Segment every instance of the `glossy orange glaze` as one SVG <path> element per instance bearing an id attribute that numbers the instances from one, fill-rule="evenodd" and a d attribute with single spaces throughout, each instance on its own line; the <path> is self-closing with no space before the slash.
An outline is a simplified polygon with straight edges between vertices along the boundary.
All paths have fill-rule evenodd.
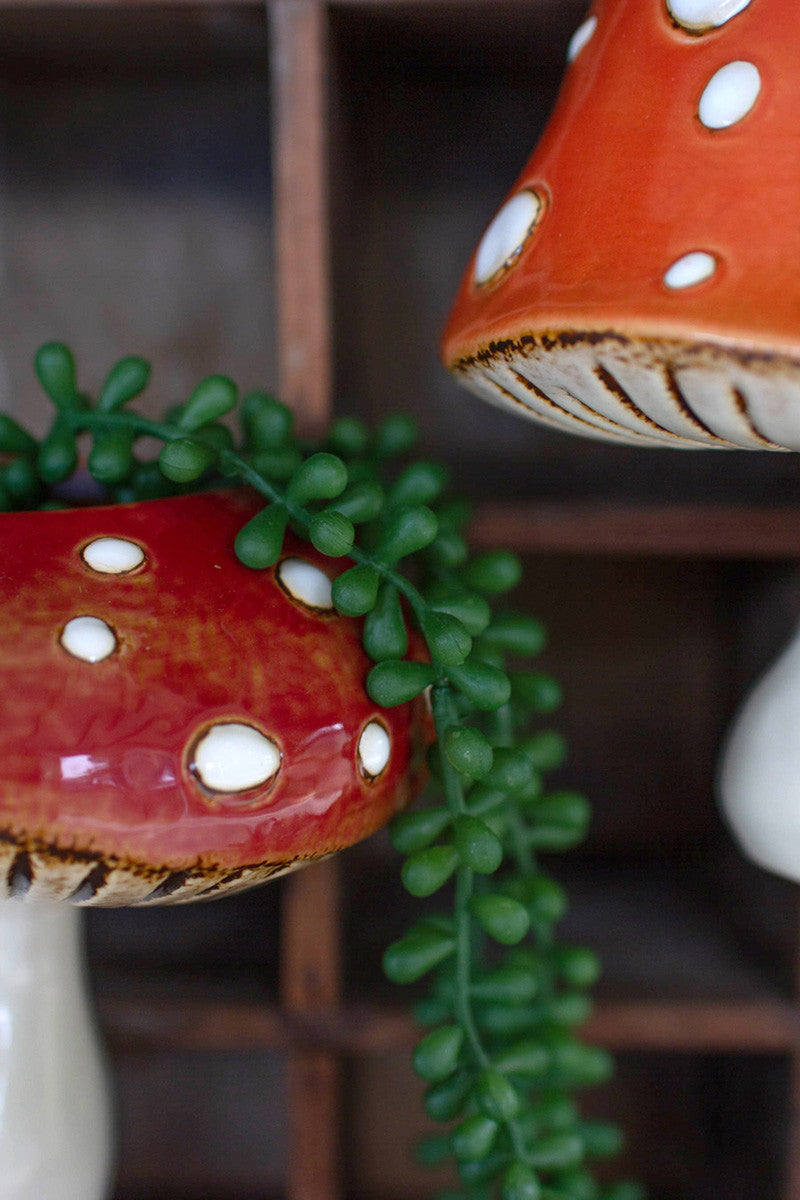
<path id="1" fill-rule="evenodd" d="M 548 196 L 548 210 L 520 254 L 518 263 L 482 288 L 473 283 L 473 259 L 465 274 L 443 340 L 443 358 L 449 366 L 496 342 L 549 331 L 612 330 L 634 335 L 726 340 L 761 349 L 800 350 L 800 45 L 800 7 L 795 0 L 756 0 L 721 27 L 694 36 L 673 25 L 662 0 L 597 0 L 590 10 L 598 18 L 595 33 L 568 68 L 558 103 L 541 142 L 511 192 L 533 187 Z M 751 111 L 729 129 L 709 130 L 697 118 L 698 101 L 716 70 L 737 59 L 752 62 L 761 74 L 761 91 Z M 681 291 L 670 291 L 662 281 L 669 264 L 695 249 L 710 252 L 721 261 L 716 277 Z"/>
<path id="2" fill-rule="evenodd" d="M 411 706 L 380 711 L 365 694 L 364 680 L 370 665 L 360 646 L 360 622 L 303 607 L 276 582 L 275 570 L 253 571 L 239 564 L 232 551 L 235 533 L 260 504 L 250 493 L 206 493 L 115 507 L 0 515 L 0 835 L 170 868 L 279 862 L 317 855 L 349 845 L 380 827 L 407 800 L 415 728 Z M 193 745 L 208 726 L 228 720 L 253 725 L 278 743 L 283 759 L 274 785 L 240 794 L 209 794 L 190 770 Z M 70 656 L 59 642 L 65 622 L 81 614 L 99 617 L 117 633 L 117 651 L 93 664 Z M 80 557 L 85 544 L 102 535 L 130 539 L 146 552 L 145 564 L 126 576 L 97 574 Z M 369 720 L 380 720 L 392 738 L 389 765 L 375 781 L 365 777 L 357 765 L 357 740 Z M 288 539 L 285 553 L 303 558 L 333 577 L 350 563 L 323 558 L 308 545 Z"/>

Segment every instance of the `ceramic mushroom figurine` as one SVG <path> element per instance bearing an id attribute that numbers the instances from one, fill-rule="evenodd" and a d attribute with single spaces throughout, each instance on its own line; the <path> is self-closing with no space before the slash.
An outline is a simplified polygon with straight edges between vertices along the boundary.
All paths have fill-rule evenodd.
<path id="1" fill-rule="evenodd" d="M 800 26 L 797 0 L 597 0 L 569 43 L 567 73 L 554 113 L 533 156 L 481 239 L 464 275 L 443 339 L 442 358 L 458 379 L 482 397 L 549 426 L 605 440 L 658 447 L 800 449 Z M 756 690 L 731 735 L 721 771 L 722 802 L 742 846 L 764 866 L 800 879 L 800 639 Z"/>
<path id="2" fill-rule="evenodd" d="M 800 20 L 795 0 L 597 0 L 570 43 L 567 74 L 550 124 L 508 198 L 486 230 L 466 271 L 444 337 L 443 360 L 465 385 L 487 399 L 554 427 L 619 442 L 684 447 L 800 448 L 800 222 L 800 72 L 797 67 Z"/>
<path id="3" fill-rule="evenodd" d="M 99 1200 L 106 1195 L 109 1160 L 104 1076 L 83 994 L 75 906 L 180 903 L 235 891 L 350 845 L 380 827 L 409 797 L 418 723 L 410 705 L 380 711 L 363 689 L 368 665 L 356 622 L 340 617 L 331 606 L 331 578 L 345 567 L 290 539 L 276 568 L 256 572 L 241 565 L 232 550 L 235 533 L 260 506 L 248 493 L 209 493 L 110 507 L 0 516 L 4 640 L 0 652 L 0 890 L 0 1058 L 0 1197 L 4 1200 Z"/>

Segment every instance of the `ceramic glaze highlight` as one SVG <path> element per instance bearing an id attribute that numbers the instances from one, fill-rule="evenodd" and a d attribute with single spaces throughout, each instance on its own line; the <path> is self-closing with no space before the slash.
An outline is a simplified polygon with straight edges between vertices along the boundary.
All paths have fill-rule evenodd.
<path id="1" fill-rule="evenodd" d="M 291 537 L 276 568 L 257 572 L 241 565 L 232 550 L 235 534 L 260 505 L 249 493 L 201 494 L 113 507 L 0 515 L 0 552 L 3 562 L 3 642 L 0 651 L 0 895 L 70 900 L 80 904 L 174 903 L 236 890 L 354 843 L 383 825 L 409 798 L 423 705 L 379 710 L 363 689 L 369 663 L 361 647 L 359 622 L 339 616 L 330 606 L 330 580 L 351 563 L 328 559 Z M 378 768 L 364 733 L 376 724 L 392 747 Z M 92 554 L 105 538 L 116 541 L 112 554 L 99 567 Z"/>
<path id="2" fill-rule="evenodd" d="M 547 197 L 547 204 L 498 272 L 487 279 L 480 260 L 485 236 L 465 273 L 443 340 L 443 361 L 468 388 L 496 404 L 554 426 L 607 440 L 676 447 L 800 449 L 800 221 L 800 8 L 796 3 L 739 0 L 597 0 L 570 45 L 568 71 L 550 124 L 499 214 L 530 193 Z"/>

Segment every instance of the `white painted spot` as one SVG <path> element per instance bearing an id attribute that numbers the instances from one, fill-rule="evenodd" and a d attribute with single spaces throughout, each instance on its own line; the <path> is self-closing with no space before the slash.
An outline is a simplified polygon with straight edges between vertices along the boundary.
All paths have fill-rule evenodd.
<path id="1" fill-rule="evenodd" d="M 717 269 L 717 259 L 711 254 L 704 251 L 694 251 L 683 256 L 674 262 L 668 269 L 663 278 L 665 285 L 672 290 L 678 290 L 693 286 L 711 277 Z"/>
<path id="2" fill-rule="evenodd" d="M 83 559 L 91 569 L 99 573 L 114 574 L 123 574 L 134 570 L 144 562 L 145 554 L 141 547 L 136 543 L 126 539 L 111 537 L 102 537 L 94 540 L 85 547 L 82 553 Z"/>
<path id="3" fill-rule="evenodd" d="M 62 632 L 60 641 L 65 650 L 75 657 L 91 663 L 100 662 L 113 653 L 117 645 L 116 635 L 111 627 L 102 619 L 91 616 L 81 616 L 72 619 L 66 624 Z"/>
<path id="4" fill-rule="evenodd" d="M 597 17 L 593 15 L 585 20 L 575 31 L 570 40 L 567 51 L 567 61 L 570 62 L 574 61 L 590 40 L 594 34 L 597 26 Z"/>
<path id="5" fill-rule="evenodd" d="M 480 284 L 488 282 L 519 253 L 541 215 L 542 205 L 541 198 L 534 192 L 525 189 L 512 197 L 499 211 L 485 232 L 477 250 L 474 271 L 475 283 Z"/>
<path id="6" fill-rule="evenodd" d="M 297 600 L 309 607 L 319 609 L 333 609 L 331 580 L 322 570 L 302 559 L 296 558 L 288 558 L 281 561 L 277 569 L 278 579 L 288 593 Z"/>
<path id="7" fill-rule="evenodd" d="M 391 750 L 391 744 L 389 735 L 384 726 L 378 721 L 371 721 L 364 729 L 358 742 L 358 753 L 361 769 L 367 776 L 375 778 L 384 770 L 389 761 Z"/>
<path id="8" fill-rule="evenodd" d="M 697 32 L 721 26 L 748 7 L 752 0 L 667 0 L 667 8 L 670 14 L 679 25 L 692 32 Z"/>
<path id="9" fill-rule="evenodd" d="M 245 791 L 263 785 L 277 773 L 281 762 L 280 752 L 276 744 L 252 726 L 237 722 L 225 722 L 211 727 L 195 745 L 192 765 L 203 785 L 211 791 L 227 793 Z"/>
<path id="10" fill-rule="evenodd" d="M 761 89 L 761 78 L 757 67 L 751 62 L 737 60 L 722 67 L 712 76 L 702 93 L 698 107 L 698 116 L 703 125 L 712 130 L 728 128 L 743 119 L 754 105 Z"/>

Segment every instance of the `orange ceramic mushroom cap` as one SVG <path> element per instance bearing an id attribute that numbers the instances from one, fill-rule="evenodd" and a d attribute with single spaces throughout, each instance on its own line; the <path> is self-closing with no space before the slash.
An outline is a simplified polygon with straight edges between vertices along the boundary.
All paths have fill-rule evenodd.
<path id="1" fill-rule="evenodd" d="M 570 63 L 556 108 L 541 142 L 468 265 L 443 339 L 444 362 L 468 387 L 486 398 L 551 425 L 606 439 L 655 445 L 800 449 L 800 9 L 795 0 L 597 0 L 570 44 Z"/>
<path id="2" fill-rule="evenodd" d="M 354 843 L 384 824 L 409 798 L 417 725 L 411 705 L 380 711 L 363 690 L 369 663 L 361 648 L 359 623 L 340 617 L 331 606 L 330 581 L 345 566 L 290 538 L 276 568 L 257 572 L 240 565 L 233 552 L 234 536 L 260 505 L 249 493 L 201 494 L 129 505 L 0 516 L 0 539 L 3 637 L 0 655 L 0 879 L 3 893 L 102 905 L 189 900 L 238 889 Z"/>

